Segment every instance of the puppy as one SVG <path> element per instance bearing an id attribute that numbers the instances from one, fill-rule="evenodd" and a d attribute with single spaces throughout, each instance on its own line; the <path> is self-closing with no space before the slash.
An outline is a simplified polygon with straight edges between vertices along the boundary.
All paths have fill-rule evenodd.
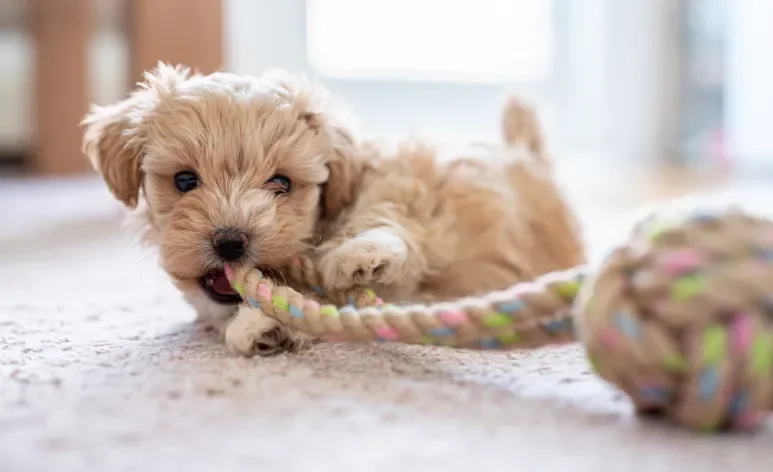
<path id="1" fill-rule="evenodd" d="M 208 75 L 191 74 L 187 68 L 160 64 L 128 98 L 111 106 L 94 108 L 85 119 L 84 151 L 115 197 L 129 207 L 146 243 L 159 248 L 161 265 L 201 318 L 219 329 L 233 353 L 267 355 L 299 346 L 304 339 L 242 302 L 229 285 L 222 270 L 225 263 L 257 266 L 277 274 L 301 253 L 311 252 L 316 258 L 325 290 L 340 290 L 356 285 L 369 285 L 386 300 L 400 302 L 450 299 L 500 289 L 554 270 L 568 268 L 583 263 L 585 256 L 575 216 L 554 182 L 538 126 L 532 112 L 512 99 L 506 106 L 503 117 L 504 143 L 498 146 L 478 145 L 461 154 L 445 156 L 436 148 L 420 142 L 404 143 L 391 152 L 360 140 L 345 112 L 322 87 L 284 72 L 270 72 L 256 78 L 221 72 Z"/>

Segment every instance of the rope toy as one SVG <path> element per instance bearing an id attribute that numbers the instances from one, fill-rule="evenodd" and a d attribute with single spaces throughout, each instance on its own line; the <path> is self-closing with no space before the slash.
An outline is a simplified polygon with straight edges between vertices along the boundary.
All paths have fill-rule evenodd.
<path id="1" fill-rule="evenodd" d="M 583 345 L 591 367 L 601 377 L 627 393 L 639 413 L 653 413 L 689 428 L 710 431 L 724 429 L 749 430 L 759 426 L 765 413 L 773 409 L 773 221 L 745 212 L 734 206 L 681 207 L 672 204 L 637 221 L 625 242 L 613 249 L 594 272 L 585 267 L 548 274 L 530 283 L 518 284 L 506 290 L 448 303 L 402 306 L 381 303 L 370 290 L 360 289 L 339 296 L 349 303 L 341 309 L 331 304 L 320 304 L 287 287 L 276 285 L 255 268 L 226 269 L 234 288 L 249 303 L 293 329 L 332 340 L 396 342 L 497 350 L 534 348 L 577 341 Z M 292 275 L 305 277 L 312 287 L 318 287 L 311 260 L 301 260 Z"/>

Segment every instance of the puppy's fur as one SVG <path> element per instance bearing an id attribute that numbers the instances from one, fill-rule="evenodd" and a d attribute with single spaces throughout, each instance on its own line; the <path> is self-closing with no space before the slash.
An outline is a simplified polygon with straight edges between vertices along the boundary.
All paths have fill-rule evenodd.
<path id="1" fill-rule="evenodd" d="M 269 354 L 297 345 L 302 339 L 253 308 L 243 306 L 234 319 L 238 304 L 215 302 L 201 286 L 201 276 L 224 265 L 212 249 L 213 232 L 219 228 L 235 228 L 247 235 L 247 251 L 239 263 L 279 270 L 301 252 L 311 250 L 318 261 L 325 289 L 342 289 L 366 283 L 389 301 L 426 301 L 455 298 L 500 289 L 547 272 L 582 264 L 585 257 L 574 215 L 555 185 L 537 124 L 531 111 L 512 100 L 504 106 L 502 146 L 480 145 L 447 159 L 434 147 L 418 142 L 404 143 L 391 153 L 360 139 L 343 111 L 320 86 L 283 72 L 271 72 L 256 78 L 224 73 L 193 75 L 185 68 L 160 64 L 126 100 L 111 106 L 94 109 L 85 119 L 84 150 L 116 198 L 132 209 L 148 243 L 160 248 L 161 265 L 201 316 L 222 330 L 230 350 L 243 354 Z M 194 190 L 183 194 L 174 187 L 174 174 L 188 169 L 197 172 L 202 183 Z M 277 196 L 267 183 L 276 173 L 287 176 L 293 182 L 291 192 Z"/>

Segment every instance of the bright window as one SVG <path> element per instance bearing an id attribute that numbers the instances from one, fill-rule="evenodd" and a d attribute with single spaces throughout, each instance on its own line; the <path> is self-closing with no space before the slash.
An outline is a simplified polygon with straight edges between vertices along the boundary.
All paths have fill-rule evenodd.
<path id="1" fill-rule="evenodd" d="M 553 1 L 547 0 L 307 0 L 307 53 L 309 65 L 322 76 L 345 78 L 370 78 L 382 80 L 425 80 L 429 81 L 533 83 L 548 80 L 552 72 L 553 46 Z"/>

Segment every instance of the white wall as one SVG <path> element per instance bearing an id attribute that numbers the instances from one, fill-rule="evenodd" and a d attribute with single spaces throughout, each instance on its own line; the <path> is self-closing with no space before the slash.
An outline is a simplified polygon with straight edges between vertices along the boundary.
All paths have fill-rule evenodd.
<path id="1" fill-rule="evenodd" d="M 726 99 L 727 112 L 726 118 L 728 149 L 737 165 L 756 167 L 762 165 L 769 166 L 773 161 L 773 141 L 771 135 L 773 128 L 773 58 L 770 51 L 773 44 L 773 29 L 770 24 L 773 17 L 773 3 L 769 0 L 737 0 L 731 10 L 728 52 L 728 83 Z"/>
<path id="2" fill-rule="evenodd" d="M 224 0 L 225 22 L 226 63 L 231 70 L 254 75 L 270 67 L 281 67 L 301 73 L 310 73 L 305 58 L 305 0 Z"/>
<path id="3" fill-rule="evenodd" d="M 676 2 L 671 0 L 585 0 L 581 2 L 563 0 L 567 17 L 560 26 L 565 30 L 564 69 L 559 73 L 562 80 L 559 86 L 563 116 L 561 123 L 566 145 L 569 149 L 594 155 L 599 162 L 606 164 L 630 164 L 653 160 L 671 154 L 676 146 L 678 76 L 676 43 L 678 36 L 677 26 L 679 18 Z"/>
<path id="4" fill-rule="evenodd" d="M 345 98 L 366 129 L 375 134 L 394 136 L 421 134 L 463 141 L 479 139 L 498 140 L 500 107 L 510 87 L 505 84 L 476 84 L 338 79 L 322 77 L 322 83 Z M 306 35 L 305 0 L 226 0 L 227 43 L 229 68 L 239 73 L 258 74 L 267 68 L 279 67 L 313 76 L 313 71 L 309 68 L 306 55 Z M 537 92 L 529 89 L 525 94 L 537 100 Z M 553 110 L 545 109 L 547 115 Z"/>

